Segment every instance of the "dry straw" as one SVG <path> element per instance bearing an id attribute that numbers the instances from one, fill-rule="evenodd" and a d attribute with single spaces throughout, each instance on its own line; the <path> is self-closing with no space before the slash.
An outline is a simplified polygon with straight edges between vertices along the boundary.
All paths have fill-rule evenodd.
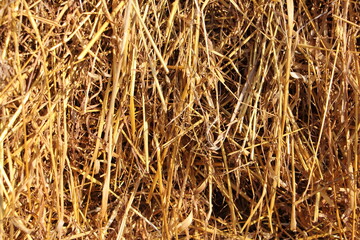
<path id="1" fill-rule="evenodd" d="M 357 239 L 359 235 L 359 163 L 360 3 L 356 1 L 308 1 L 278 0 L 272 1 L 208 0 L 75 0 L 63 1 L 1 0 L 0 5 L 0 239 Z"/>

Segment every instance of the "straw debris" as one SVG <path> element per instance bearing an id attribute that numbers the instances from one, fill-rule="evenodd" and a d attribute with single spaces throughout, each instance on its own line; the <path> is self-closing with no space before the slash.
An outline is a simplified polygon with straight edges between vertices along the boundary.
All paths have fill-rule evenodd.
<path id="1" fill-rule="evenodd" d="M 276 0 L 272 1 L 204 0 L 185 1 L 175 0 L 144 1 L 140 0 L 71 0 L 67 1 L 1 0 L 0 5 L 0 239 L 355 239 L 360 236 L 359 219 L 359 183 L 360 3 L 356 1 L 310 1 Z"/>

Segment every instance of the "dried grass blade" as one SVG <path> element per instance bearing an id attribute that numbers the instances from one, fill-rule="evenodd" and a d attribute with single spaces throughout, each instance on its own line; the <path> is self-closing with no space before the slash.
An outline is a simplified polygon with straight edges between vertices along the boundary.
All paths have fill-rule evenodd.
<path id="1" fill-rule="evenodd" d="M 36 37 L 41 49 L 43 57 L 44 57 L 43 61 L 45 62 L 46 54 L 42 39 L 39 31 L 38 26 L 34 19 L 33 14 L 32 14 L 28 5 L 26 1 L 24 1 L 24 6 L 26 10 L 28 17 L 35 32 Z"/>
<path id="2" fill-rule="evenodd" d="M 169 36 L 166 38 L 168 39 L 167 42 L 168 42 L 171 35 L 170 36 L 171 29 L 172 31 L 175 16 L 177 11 L 178 11 L 179 5 L 179 0 L 176 0 L 176 1 L 172 3 L 172 9 L 167 23 L 167 27 L 165 32 L 165 36 Z"/>
<path id="3" fill-rule="evenodd" d="M 145 159 L 146 171 L 148 174 L 149 170 L 150 161 L 149 158 L 149 142 L 148 138 L 149 134 L 149 128 L 148 123 L 145 119 L 144 123 L 144 127 L 143 125 L 144 131 L 144 151 Z"/>
<path id="4" fill-rule="evenodd" d="M 167 65 L 164 60 L 159 50 L 150 33 L 141 16 L 141 14 L 138 8 L 133 1 L 134 0 L 130 0 L 130 1 L 133 5 L 134 9 L 139 21 L 142 28 L 145 32 L 153 48 L 161 63 L 166 73 L 169 73 L 169 71 L 167 67 Z"/>
<path id="5" fill-rule="evenodd" d="M 12 128 L 15 122 L 19 116 L 23 109 L 25 104 L 26 104 L 29 99 L 31 93 L 29 90 L 24 97 L 21 104 L 20 105 L 17 110 L 14 114 L 9 121 L 9 122 L 4 128 L 0 135 L 0 142 L 3 142 L 7 135 L 9 130 Z"/>
<path id="6" fill-rule="evenodd" d="M 136 68 L 137 64 L 136 60 L 137 56 L 136 49 L 133 49 L 132 61 L 131 74 L 130 94 L 130 104 L 129 108 L 131 127 L 132 139 L 135 140 L 136 134 L 135 136 L 136 128 L 135 114 L 136 108 L 135 110 L 134 95 L 135 88 L 136 74 Z"/>
<path id="7" fill-rule="evenodd" d="M 142 178 L 140 176 L 135 183 L 133 191 L 127 204 L 126 207 L 122 220 L 119 223 L 119 229 L 118 234 L 116 239 L 118 240 L 122 239 L 123 233 L 124 235 L 124 231 L 126 224 L 127 219 L 128 221 L 128 215 L 129 211 L 132 207 L 133 202 L 138 189 L 140 183 Z"/>
<path id="8" fill-rule="evenodd" d="M 79 55 L 77 59 L 80 60 L 84 58 L 90 50 L 95 43 L 101 36 L 106 29 L 110 23 L 110 20 L 106 20 L 105 24 L 104 22 L 103 24 L 94 36 Z M 111 15 L 112 17 L 116 17 L 115 16 L 125 4 L 124 0 L 123 2 L 122 0 L 117 7 L 114 10 Z"/>
<path id="9" fill-rule="evenodd" d="M 189 228 L 189 227 L 193 221 L 193 211 L 191 211 L 189 215 L 180 223 L 178 224 L 176 228 L 177 228 L 177 232 L 180 233 Z"/>

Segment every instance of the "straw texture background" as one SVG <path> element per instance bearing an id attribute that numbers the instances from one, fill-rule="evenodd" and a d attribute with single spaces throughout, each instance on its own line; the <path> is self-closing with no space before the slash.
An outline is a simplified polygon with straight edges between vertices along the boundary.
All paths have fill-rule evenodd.
<path id="1" fill-rule="evenodd" d="M 227 0 L 71 0 L 67 1 L 1 0 L 0 5 L 0 239 L 356 239 L 360 236 L 359 223 L 359 159 L 360 5 L 359 1 Z"/>

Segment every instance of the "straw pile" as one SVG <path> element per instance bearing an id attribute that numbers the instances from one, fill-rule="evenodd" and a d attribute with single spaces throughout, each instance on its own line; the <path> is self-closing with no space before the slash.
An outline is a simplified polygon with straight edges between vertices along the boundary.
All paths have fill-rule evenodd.
<path id="1" fill-rule="evenodd" d="M 149 0 L 71 0 L 67 1 L 1 0 L 0 5 L 0 228 L 1 239 L 355 239 L 359 235 L 359 162 L 360 3 L 356 1 L 299 0 L 250 1 L 230 0 Z"/>

